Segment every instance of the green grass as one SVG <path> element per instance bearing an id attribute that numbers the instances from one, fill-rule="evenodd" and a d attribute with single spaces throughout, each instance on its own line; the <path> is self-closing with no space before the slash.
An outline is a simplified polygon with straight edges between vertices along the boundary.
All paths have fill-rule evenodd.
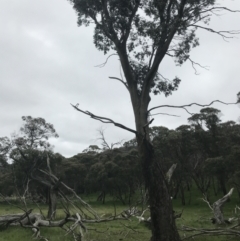
<path id="1" fill-rule="evenodd" d="M 133 217 L 129 222 L 125 220 L 108 222 L 91 224 L 86 224 L 88 230 L 84 237 L 84 241 L 113 241 L 117 240 L 130 241 L 134 240 L 143 241 L 149 241 L 151 233 L 144 223 L 139 223 L 137 219 Z M 196 191 L 191 193 L 191 203 L 183 207 L 180 200 L 181 199 L 173 200 L 174 210 L 177 212 L 181 212 L 183 208 L 183 214 L 181 218 L 176 220 L 179 228 L 183 225 L 199 228 L 217 228 L 210 221 L 212 214 L 207 204 L 202 201 L 200 194 Z M 95 195 L 85 196 L 83 199 L 90 203 L 93 208 L 101 215 L 110 216 L 114 214 L 116 208 L 116 213 L 120 213 L 123 210 L 128 208 L 128 207 L 112 200 L 110 196 L 107 200 L 105 204 L 97 203 Z M 31 240 L 32 233 L 31 229 L 24 229 L 20 227 L 11 227 L 6 230 L 0 231 L 0 241 L 22 241 Z M 54 241 L 60 240 L 63 241 L 68 241 L 73 240 L 71 236 L 65 235 L 65 231 L 58 228 L 41 228 L 41 235 L 49 238 L 49 240 Z M 230 202 L 226 203 L 224 210 L 224 214 L 226 218 L 234 216 L 233 212 L 236 204 L 239 204 L 239 199 L 235 192 Z M 2 202 L 0 202 L 0 215 L 21 212 L 18 208 Z M 193 240 L 200 241 L 206 240 L 213 241 L 223 241 L 230 240 L 234 241 L 239 239 L 227 237 L 197 237 Z M 59 204 L 57 214 L 57 220 L 65 217 L 64 211 Z M 210 198 L 212 202 L 218 199 L 221 195 L 216 197 L 210 194 Z M 30 203 L 29 208 L 35 208 L 33 212 L 39 212 L 38 208 L 31 204 Z M 40 205 L 45 214 L 47 213 L 47 207 L 44 205 Z M 189 233 L 179 232 L 182 237 L 190 235 Z M 187 204 L 190 194 L 186 192 L 186 198 Z"/>

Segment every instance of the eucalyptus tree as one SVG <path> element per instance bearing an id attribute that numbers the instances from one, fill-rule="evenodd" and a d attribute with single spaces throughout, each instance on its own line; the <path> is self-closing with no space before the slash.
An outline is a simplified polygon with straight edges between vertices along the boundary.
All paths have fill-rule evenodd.
<path id="1" fill-rule="evenodd" d="M 48 163 L 49 158 L 48 155 L 51 155 L 51 161 L 56 159 L 51 151 L 52 151 L 52 147 L 48 140 L 49 138 L 53 137 L 57 138 L 58 134 L 54 128 L 53 124 L 49 123 L 44 119 L 39 117 L 38 118 L 34 118 L 30 116 L 23 116 L 22 119 L 24 123 L 23 124 L 18 134 L 14 134 L 12 140 L 12 145 L 10 150 L 10 157 L 13 161 L 13 166 L 17 177 L 16 184 L 24 189 L 29 184 L 29 180 L 33 180 L 39 184 L 44 186 L 47 193 L 47 198 L 49 206 L 48 218 L 55 218 L 57 195 L 57 191 L 56 187 L 41 174 L 36 170 L 39 168 L 50 168 L 54 166 Z M 35 184 L 35 193 L 37 189 Z"/>
<path id="2" fill-rule="evenodd" d="M 7 160 L 9 152 L 11 148 L 12 144 L 9 138 L 7 137 L 0 137 L 0 168 L 6 166 L 7 164 Z"/>
<path id="3" fill-rule="evenodd" d="M 43 150 L 50 149 L 51 147 L 50 143 L 48 141 L 49 138 L 52 137 L 58 138 L 58 135 L 52 123 L 47 123 L 45 119 L 38 117 L 39 118 L 34 118 L 30 116 L 23 116 L 22 119 L 24 122 L 23 126 L 20 129 L 20 135 L 15 137 L 14 140 L 15 144 L 20 148 L 21 147 L 25 149 L 27 148 Z"/>
<path id="4" fill-rule="evenodd" d="M 96 145 L 90 145 L 90 146 L 82 151 L 83 153 L 92 154 L 96 154 L 102 151 L 101 148 L 100 148 Z"/>
<path id="5" fill-rule="evenodd" d="M 135 118 L 135 123 L 136 129 L 134 130 L 112 120 L 112 119 L 96 115 L 88 111 L 84 111 L 78 108 L 78 104 L 74 106 L 77 110 L 97 120 L 107 123 L 111 123 L 118 127 L 125 129 L 135 134 L 137 140 L 139 152 L 142 159 L 142 167 L 146 185 L 148 189 L 152 224 L 152 241 L 160 240 L 169 241 L 167 240 L 175 241 L 180 239 L 176 228 L 171 201 L 165 176 L 161 169 L 161 164 L 154 159 L 154 153 L 149 134 L 149 125 L 153 122 L 149 118 L 151 111 L 162 106 L 159 106 L 149 109 L 149 104 L 151 100 L 150 94 L 161 94 L 168 96 L 177 89 L 180 83 L 180 79 L 176 76 L 171 82 L 157 72 L 165 56 L 172 56 L 179 66 L 188 60 L 195 63 L 190 57 L 190 50 L 200 44 L 196 35 L 196 30 L 200 28 L 212 33 L 218 34 L 224 38 L 230 37 L 228 35 L 237 33 L 233 31 L 217 31 L 204 24 L 208 24 L 213 13 L 232 10 L 219 6 L 215 0 L 67 0 L 72 3 L 78 17 L 78 26 L 84 25 L 88 27 L 91 23 L 95 26 L 93 38 L 97 49 L 104 52 L 118 55 L 125 78 L 110 77 L 123 83 L 130 95 L 133 110 Z"/>
<path id="6" fill-rule="evenodd" d="M 24 122 L 20 129 L 19 133 L 13 135 L 12 140 L 11 148 L 9 150 L 10 154 L 10 158 L 13 160 L 13 164 L 18 162 L 22 168 L 27 168 L 27 166 L 32 165 L 34 161 L 34 152 L 39 157 L 39 153 L 52 150 L 52 146 L 50 144 L 48 139 L 52 137 L 58 138 L 58 135 L 52 124 L 48 123 L 45 119 L 41 118 L 34 118 L 30 116 L 23 116 L 22 119 Z"/>

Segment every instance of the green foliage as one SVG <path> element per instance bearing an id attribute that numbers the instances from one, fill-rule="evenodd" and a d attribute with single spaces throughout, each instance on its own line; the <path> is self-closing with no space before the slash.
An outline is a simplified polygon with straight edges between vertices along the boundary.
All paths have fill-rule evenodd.
<path id="1" fill-rule="evenodd" d="M 57 138 L 58 136 L 54 127 L 52 124 L 46 122 L 45 119 L 41 118 L 33 118 L 30 116 L 23 116 L 22 119 L 24 122 L 23 126 L 20 128 L 20 132 L 21 136 L 16 138 L 14 140 L 17 146 L 21 148 L 31 148 L 50 149 L 50 144 L 46 141 L 50 138 L 48 137 L 53 137 Z"/>
<path id="2" fill-rule="evenodd" d="M 90 145 L 89 147 L 83 150 L 83 153 L 94 154 L 96 154 L 100 152 L 102 150 L 96 145 Z"/>
<path id="3" fill-rule="evenodd" d="M 69 0 L 72 4 L 78 16 L 78 26 L 87 26 L 93 23 L 95 27 L 93 39 L 96 47 L 105 54 L 111 51 L 115 52 L 121 56 L 123 54 L 128 56 L 125 63 L 130 65 L 132 74 L 137 85 L 138 90 L 140 95 L 147 78 L 151 75 L 150 72 L 154 70 L 153 81 L 151 87 L 153 94 L 163 93 L 167 96 L 177 89 L 181 79 L 177 77 L 172 81 L 167 80 L 157 73 L 157 68 L 166 53 L 175 58 L 177 64 L 181 65 L 190 58 L 190 50 L 200 44 L 196 35 L 196 31 L 198 27 L 197 23 L 201 22 L 204 24 L 208 24 L 211 14 L 211 9 L 215 4 L 215 0 L 202 0 L 200 5 L 198 1 L 189 0 L 185 1 L 168 1 L 162 0 L 158 1 L 154 0 L 113 0 L 109 1 L 91 0 Z M 174 38 L 174 43 L 171 43 Z"/>
<path id="4" fill-rule="evenodd" d="M 180 195 L 182 199 L 182 204 L 186 203 L 185 200 L 186 191 L 192 186 L 192 181 L 195 183 L 201 193 L 207 194 L 210 187 L 214 185 L 214 179 L 217 184 L 216 193 L 220 190 L 226 195 L 227 189 L 227 185 L 230 184 L 240 190 L 239 172 L 240 168 L 239 163 L 239 153 L 240 133 L 240 126 L 233 121 L 221 123 L 220 114 L 219 110 L 212 108 L 204 108 L 198 113 L 189 118 L 190 125 L 184 125 L 179 127 L 174 130 L 170 130 L 165 127 L 153 127 L 149 132 L 155 148 L 155 155 L 158 160 L 162 160 L 161 166 L 165 173 L 173 163 L 177 163 L 177 167 L 173 175 L 171 187 L 172 196 L 175 198 Z"/>
<path id="5" fill-rule="evenodd" d="M 85 181 L 87 188 L 88 192 L 91 191 L 95 192 L 98 191 L 105 194 L 110 194 L 121 201 L 122 203 L 131 202 L 132 196 L 142 181 L 141 173 L 140 169 L 139 160 L 134 149 L 128 151 L 124 148 L 119 148 L 121 149 L 108 150 L 96 156 L 95 157 L 96 162 L 91 166 L 87 174 Z"/>
<path id="6" fill-rule="evenodd" d="M 58 137 L 58 135 L 52 124 L 48 123 L 42 118 L 34 118 L 30 116 L 23 116 L 22 119 L 24 123 L 20 130 L 19 134 L 14 134 L 11 142 L 9 138 L 5 137 L 0 138 L 0 192 L 5 195 L 9 196 L 16 192 L 24 192 L 27 183 L 31 180 L 29 187 L 29 191 L 32 195 L 37 193 L 40 194 L 41 186 L 32 179 L 38 168 L 46 169 L 47 165 L 46 159 L 48 154 L 51 159 L 50 165 L 53 171 L 56 171 L 56 175 L 58 172 L 57 167 L 63 158 L 58 154 L 53 154 L 50 150 L 51 146 L 48 140 L 51 137 Z M 7 163 L 8 158 L 12 161 L 11 165 Z"/>

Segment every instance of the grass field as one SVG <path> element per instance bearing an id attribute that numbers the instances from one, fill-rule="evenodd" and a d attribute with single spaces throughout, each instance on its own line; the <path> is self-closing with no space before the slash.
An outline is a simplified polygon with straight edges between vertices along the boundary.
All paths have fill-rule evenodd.
<path id="1" fill-rule="evenodd" d="M 139 223 L 135 217 L 132 217 L 129 221 L 125 220 L 108 222 L 104 223 L 86 224 L 88 231 L 84 235 L 84 241 L 121 241 L 119 240 L 128 241 L 132 240 L 147 241 L 150 239 L 150 231 L 145 223 Z M 211 211 L 207 205 L 201 200 L 201 196 L 196 193 L 191 193 L 191 203 L 184 206 L 181 205 L 180 200 L 173 200 L 174 210 L 177 212 L 181 212 L 183 208 L 183 213 L 181 218 L 177 220 L 177 225 L 179 228 L 183 225 L 199 228 L 217 228 L 211 223 L 210 219 L 212 215 Z M 117 213 L 128 208 L 127 206 L 124 206 L 117 202 L 113 202 L 111 196 L 104 205 L 95 201 L 95 196 L 87 196 L 83 198 L 92 205 L 92 207 L 101 215 L 105 214 L 106 216 L 110 216 L 114 214 L 114 205 L 116 208 Z M 22 241 L 31 240 L 32 233 L 31 229 L 26 229 L 19 227 L 11 227 L 6 230 L 0 231 L 0 241 Z M 65 235 L 65 231 L 58 228 L 41 228 L 41 234 L 46 237 L 47 237 L 52 241 L 68 241 L 73 240 L 71 236 Z M 227 203 L 224 208 L 224 214 L 226 218 L 234 216 L 234 207 L 239 204 L 239 199 L 236 194 L 231 199 L 231 201 Z M 3 202 L 0 202 L 0 215 L 21 212 L 19 209 Z M 203 240 L 210 241 L 223 241 L 230 240 L 234 241 L 239 240 L 239 238 L 227 237 L 211 237 L 201 236 L 190 240 L 203 241 Z M 64 210 L 59 206 L 57 213 L 57 219 L 65 218 Z M 39 212 L 38 208 L 30 204 L 28 208 L 35 208 L 33 212 Z M 181 237 L 185 237 L 189 235 L 189 233 L 185 233 L 180 231 Z M 42 204 L 41 208 L 46 214 L 47 207 Z M 219 198 L 211 195 L 211 201 L 213 202 Z M 187 193 L 186 198 L 187 203 L 190 196 Z M 145 213 L 147 217 L 150 213 Z"/>

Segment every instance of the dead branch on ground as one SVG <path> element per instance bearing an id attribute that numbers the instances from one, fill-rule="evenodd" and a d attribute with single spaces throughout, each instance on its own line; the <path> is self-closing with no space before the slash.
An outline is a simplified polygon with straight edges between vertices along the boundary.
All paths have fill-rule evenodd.
<path id="1" fill-rule="evenodd" d="M 240 225 L 239 221 L 237 224 L 232 224 L 233 221 L 240 220 L 236 217 L 230 218 L 226 220 L 225 218 L 224 220 L 222 209 L 224 204 L 225 204 L 232 194 L 234 189 L 232 187 L 229 192 L 223 197 L 218 200 L 211 205 L 205 196 L 202 200 L 207 203 L 207 204 L 214 214 L 213 218 L 210 219 L 213 221 L 211 222 L 219 226 L 216 228 L 209 229 L 203 228 L 196 228 L 187 226 L 183 226 L 179 229 L 184 232 L 184 238 L 181 240 L 193 239 L 198 236 L 225 236 L 240 237 L 240 231 L 239 229 Z M 186 232 L 193 233 L 192 235 L 186 237 Z M 238 213 L 238 208 L 236 205 L 235 212 L 237 215 Z M 231 225 L 233 226 L 228 226 Z"/>

